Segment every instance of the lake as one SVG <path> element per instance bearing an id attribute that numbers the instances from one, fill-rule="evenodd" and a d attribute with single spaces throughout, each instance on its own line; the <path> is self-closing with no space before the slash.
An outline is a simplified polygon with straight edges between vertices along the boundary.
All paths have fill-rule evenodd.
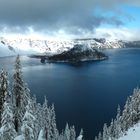
<path id="1" fill-rule="evenodd" d="M 122 108 L 128 96 L 132 94 L 134 88 L 140 85 L 140 49 L 130 49 L 115 49 L 105 50 L 105 53 L 109 56 L 109 60 L 94 62 L 85 62 L 80 64 L 56 63 L 51 63 L 41 64 L 39 59 L 30 58 L 26 57 L 21 57 L 21 61 L 23 65 L 23 72 L 25 81 L 27 82 L 32 94 L 36 95 L 39 102 L 43 103 L 44 96 L 47 96 L 49 103 L 54 103 L 55 105 L 56 115 L 58 127 L 59 129 L 63 129 L 67 121 L 71 125 L 75 125 L 78 133 L 82 127 L 84 130 L 85 136 L 85 140 L 92 140 L 102 129 L 104 123 L 110 123 L 111 119 L 115 117 L 118 104 L 120 104 Z M 0 58 L 0 68 L 5 68 L 11 73 L 13 73 L 14 57 L 6 57 L 4 58 Z"/>

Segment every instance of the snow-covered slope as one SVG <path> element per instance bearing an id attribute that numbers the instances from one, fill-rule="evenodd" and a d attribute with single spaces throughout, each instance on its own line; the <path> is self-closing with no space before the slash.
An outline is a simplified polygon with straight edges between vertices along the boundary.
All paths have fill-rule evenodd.
<path id="1" fill-rule="evenodd" d="M 126 45 L 132 46 L 134 43 L 132 42 L 126 42 L 118 40 L 108 40 L 103 38 L 101 39 L 93 38 L 68 40 L 48 40 L 50 39 L 42 40 L 38 40 L 26 38 L 20 38 L 12 39 L 0 37 L 0 52 L 3 52 L 3 55 L 6 56 L 17 54 L 36 54 L 40 53 L 49 54 L 59 54 L 72 48 L 76 45 L 79 44 L 77 45 L 85 44 L 90 46 L 94 48 L 120 48 L 128 46 Z M 139 43 L 137 42 L 135 42 L 135 46 Z M 1 54 L 0 56 L 2 56 Z M 132 45 L 129 45 L 130 44 Z"/>
<path id="2" fill-rule="evenodd" d="M 133 127 L 129 129 L 125 136 L 122 137 L 117 140 L 140 140 L 140 123 L 139 123 Z"/>
<path id="3" fill-rule="evenodd" d="M 73 47 L 73 42 L 71 41 L 60 41 L 56 40 L 58 41 L 53 40 L 55 41 L 49 40 L 41 40 L 25 39 L 12 39 L 0 38 L 0 47 L 0 51 L 4 49 L 1 46 L 2 46 L 9 49 L 11 51 L 15 53 L 24 54 L 28 54 L 45 53 L 60 53 L 64 51 L 68 50 L 68 49 Z"/>
<path id="4" fill-rule="evenodd" d="M 95 48 L 120 48 L 124 47 L 124 43 L 122 41 L 116 40 L 111 40 L 103 39 L 99 39 L 93 38 L 95 39 L 80 39 L 75 41 L 76 45 L 77 44 L 85 43 L 90 45 Z"/>

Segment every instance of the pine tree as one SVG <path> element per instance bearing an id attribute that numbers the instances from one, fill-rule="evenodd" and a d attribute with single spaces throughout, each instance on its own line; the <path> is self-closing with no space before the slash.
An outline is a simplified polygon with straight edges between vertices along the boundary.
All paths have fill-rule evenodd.
<path id="1" fill-rule="evenodd" d="M 63 131 L 58 137 L 58 140 L 65 140 L 65 136 Z"/>
<path id="2" fill-rule="evenodd" d="M 56 126 L 56 118 L 55 114 L 54 105 L 52 105 L 50 109 L 50 123 L 51 137 L 50 135 L 51 139 L 52 140 L 57 140 L 58 139 L 58 135 L 59 133 Z"/>
<path id="3" fill-rule="evenodd" d="M 43 111 L 42 107 L 40 103 L 37 103 L 36 106 L 37 107 L 33 109 L 35 110 L 36 114 L 33 115 L 38 119 L 36 119 L 35 124 L 36 127 L 35 128 L 36 134 L 39 134 L 41 129 L 44 130 L 45 122 L 44 117 L 46 116 L 43 116 Z M 37 138 L 37 135 L 36 136 Z"/>
<path id="4" fill-rule="evenodd" d="M 109 133 L 109 138 L 110 136 L 111 140 L 113 140 L 115 136 L 115 132 L 114 125 L 114 121 L 113 118 L 108 129 Z"/>
<path id="5" fill-rule="evenodd" d="M 38 119 L 35 119 L 34 123 L 35 127 L 34 132 L 35 136 L 34 134 L 35 138 L 36 140 L 39 134 L 41 129 L 44 130 L 43 123 L 44 121 L 42 112 L 42 108 L 40 104 L 41 103 L 37 103 L 35 95 L 31 100 L 32 102 L 32 106 L 33 116 Z"/>
<path id="6" fill-rule="evenodd" d="M 25 109 L 28 102 L 29 94 L 29 89 L 28 89 L 26 84 L 24 83 L 22 75 L 22 69 L 19 54 L 16 59 L 15 66 L 15 72 L 13 78 L 14 78 L 13 87 L 13 102 L 15 105 L 15 123 L 16 131 L 19 132 L 20 132 L 20 128 L 22 123 L 22 119 L 25 113 Z"/>
<path id="7" fill-rule="evenodd" d="M 99 140 L 103 140 L 101 132 L 99 132 L 98 139 Z M 111 138 L 111 140 L 112 140 L 112 139 Z"/>
<path id="8" fill-rule="evenodd" d="M 22 126 L 21 127 L 21 131 L 25 138 L 25 140 L 35 140 L 35 134 L 36 136 L 35 131 L 35 122 L 36 118 L 34 116 L 35 112 L 34 114 L 33 104 L 32 100 L 29 100 L 28 105 L 27 105 L 25 114 L 23 118 Z"/>
<path id="9" fill-rule="evenodd" d="M 108 140 L 109 138 L 109 132 L 107 126 L 107 124 L 104 124 L 103 131 L 103 140 Z"/>
<path id="10" fill-rule="evenodd" d="M 83 140 L 83 129 L 81 129 L 80 133 L 77 139 L 78 140 Z"/>
<path id="11" fill-rule="evenodd" d="M 3 105 L 6 97 L 8 93 L 8 85 L 9 81 L 8 83 L 8 79 L 7 75 L 8 77 L 8 73 L 3 70 L 2 71 L 0 75 L 0 125 L 1 127 L 1 121 L 2 117 L 1 116 L 2 115 Z"/>
<path id="12" fill-rule="evenodd" d="M 68 123 L 67 122 L 64 133 L 65 139 L 66 140 L 70 140 L 70 131 Z"/>
<path id="13" fill-rule="evenodd" d="M 114 138 L 118 139 L 121 135 L 122 134 L 121 121 L 121 113 L 120 106 L 118 105 L 116 118 L 115 118 L 113 126 L 114 132 Z"/>
<path id="14" fill-rule="evenodd" d="M 14 122 L 13 107 L 13 105 L 11 103 L 11 98 L 9 97 L 8 96 L 5 102 L 3 107 L 2 120 L 1 122 L 2 126 L 0 130 L 1 134 L 0 135 L 0 140 L 14 140 L 14 138 L 15 138 L 17 134 L 15 129 Z"/>
<path id="15" fill-rule="evenodd" d="M 43 121 L 44 127 L 46 138 L 47 139 L 49 140 L 51 135 L 51 113 L 49 112 L 51 112 L 49 107 L 48 106 L 48 102 L 46 98 L 46 96 L 43 104 L 43 112 L 42 116 L 43 118 L 42 117 Z"/>
<path id="16" fill-rule="evenodd" d="M 75 140 L 76 139 L 76 135 L 75 128 L 76 127 L 72 126 L 70 128 L 70 140 Z"/>
<path id="17" fill-rule="evenodd" d="M 98 140 L 97 136 L 95 136 L 95 140 Z"/>

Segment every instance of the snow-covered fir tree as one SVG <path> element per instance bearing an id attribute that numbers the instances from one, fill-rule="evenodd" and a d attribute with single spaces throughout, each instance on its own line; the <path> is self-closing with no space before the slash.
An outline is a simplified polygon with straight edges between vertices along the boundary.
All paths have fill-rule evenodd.
<path id="1" fill-rule="evenodd" d="M 76 139 L 76 135 L 75 128 L 74 126 L 70 126 L 70 140 L 75 140 Z"/>
<path id="2" fill-rule="evenodd" d="M 81 129 L 80 133 L 77 139 L 78 140 L 83 140 L 83 129 Z"/>
<path id="3" fill-rule="evenodd" d="M 21 131 L 23 135 L 25 138 L 25 140 L 35 140 L 35 134 L 36 136 L 35 131 L 35 122 L 37 118 L 35 118 L 34 113 L 35 115 L 33 103 L 30 99 L 28 102 L 28 105 L 26 106 L 26 110 L 25 114 L 23 118 L 21 129 Z"/>
<path id="4" fill-rule="evenodd" d="M 29 95 L 29 91 L 27 87 L 27 84 L 24 83 L 22 73 L 22 69 L 20 60 L 20 56 L 18 55 L 16 59 L 15 66 L 15 71 L 13 77 L 14 81 L 13 79 L 13 88 L 12 93 L 13 91 L 12 95 L 13 93 L 13 102 L 15 106 L 15 123 L 16 131 L 19 132 L 20 132 L 20 131 L 19 127 L 20 128 L 22 123 L 22 119 L 25 113 L 25 109 L 28 102 Z"/>
<path id="5" fill-rule="evenodd" d="M 107 126 L 107 124 L 104 124 L 103 131 L 103 140 L 108 140 L 109 138 L 109 132 Z"/>
<path id="6" fill-rule="evenodd" d="M 13 109 L 13 105 L 11 101 L 12 101 L 11 96 L 7 96 L 7 97 L 4 103 L 2 113 L 1 127 L 0 130 L 0 140 L 14 140 L 14 139 L 17 135 L 15 128 L 14 119 Z"/>
<path id="7" fill-rule="evenodd" d="M 44 125 L 44 128 L 43 128 L 45 135 L 46 139 L 50 140 L 51 138 L 52 133 L 51 130 L 51 119 L 50 108 L 48 106 L 48 102 L 46 98 L 45 96 L 45 98 L 42 109 L 43 109 L 43 114 L 42 115 L 44 122 L 43 121 Z"/>
<path id="8" fill-rule="evenodd" d="M 58 132 L 56 124 L 56 119 L 54 106 L 53 104 L 50 109 L 50 111 L 49 115 L 50 113 L 49 117 L 50 121 L 50 125 L 51 135 L 50 136 L 51 140 L 57 140 L 58 138 Z"/>
<path id="9" fill-rule="evenodd" d="M 9 74 L 2 69 L 0 76 L 0 122 L 2 118 L 3 117 L 1 117 L 3 109 L 3 104 L 4 106 L 5 99 L 8 93 L 8 86 L 9 82 L 8 81 L 8 76 L 7 78 L 8 75 Z M 1 122 L 0 125 L 1 127 Z"/>
<path id="10" fill-rule="evenodd" d="M 68 123 L 67 122 L 64 133 L 65 139 L 66 140 L 70 140 L 70 131 Z"/>

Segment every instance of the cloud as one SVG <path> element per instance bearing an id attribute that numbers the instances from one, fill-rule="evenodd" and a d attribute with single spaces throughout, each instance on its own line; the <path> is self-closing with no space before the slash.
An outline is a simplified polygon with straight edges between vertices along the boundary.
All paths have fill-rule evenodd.
<path id="1" fill-rule="evenodd" d="M 134 6 L 139 7 L 140 7 L 140 1 L 138 0 L 122 0 L 123 3 Z"/>
<path id="2" fill-rule="evenodd" d="M 124 16 L 128 18 L 127 16 L 120 12 L 122 11 L 117 9 L 117 6 L 123 3 L 133 3 L 129 0 L 122 0 L 124 1 L 118 0 L 0 0 L 0 28 L 1 32 L 6 32 L 23 33 L 29 33 L 30 29 L 32 29 L 37 32 L 42 32 L 48 34 L 55 34 L 58 32 L 63 30 L 69 34 L 73 34 L 78 35 L 82 34 L 84 32 L 94 31 L 96 28 L 103 24 L 108 24 L 118 26 L 124 25 L 124 22 L 123 22 L 121 17 Z M 102 14 L 108 12 L 112 12 L 111 16 Z M 133 0 L 134 5 L 135 4 L 140 3 L 138 0 Z"/>
<path id="3" fill-rule="evenodd" d="M 103 9 L 111 9 L 114 4 L 115 3 L 110 0 L 106 0 L 106 2 L 105 2 L 101 0 L 85 0 L 87 1 L 79 0 L 9 0 L 0 0 L 0 22 L 1 28 L 7 27 L 7 31 L 9 28 L 12 32 L 14 30 L 18 32 L 22 31 L 26 31 L 30 27 L 34 28 L 36 30 L 46 30 L 44 31 L 51 30 L 55 30 L 69 27 L 71 31 L 72 30 L 76 28 L 92 29 L 92 28 L 96 27 L 105 22 L 111 24 L 121 25 L 122 23 L 118 18 L 112 17 L 109 19 L 100 15 L 95 15 L 94 13 L 97 7 L 99 7 Z"/>
<path id="4" fill-rule="evenodd" d="M 94 36 L 96 38 L 106 38 L 112 40 L 116 39 L 119 40 L 126 40 L 130 41 L 139 40 L 140 38 L 139 39 L 140 30 L 129 29 L 127 28 L 121 27 L 123 28 L 99 28 L 95 29 Z"/>

